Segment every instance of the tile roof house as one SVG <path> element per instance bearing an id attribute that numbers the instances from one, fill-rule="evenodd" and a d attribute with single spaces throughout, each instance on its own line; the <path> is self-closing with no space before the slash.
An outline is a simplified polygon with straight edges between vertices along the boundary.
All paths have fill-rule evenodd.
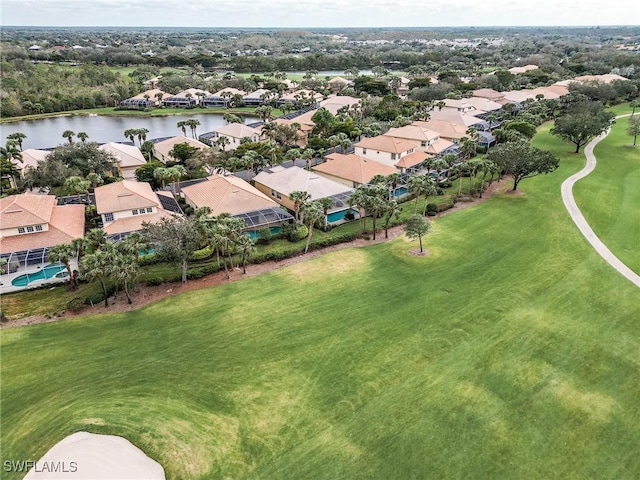
<path id="1" fill-rule="evenodd" d="M 214 175 L 209 177 L 204 181 L 181 188 L 181 192 L 188 204 L 194 208 L 210 207 L 212 216 L 217 216 L 224 213 L 244 218 L 248 230 L 255 230 L 267 226 L 271 227 L 279 225 L 283 222 L 292 219 L 291 215 L 284 211 L 276 201 L 245 181 L 232 175 Z"/>
<path id="2" fill-rule="evenodd" d="M 207 95 L 203 100 L 203 106 L 211 108 L 219 108 L 224 107 L 226 108 L 234 105 L 235 101 L 234 97 L 238 96 L 243 98 L 247 93 L 241 90 L 236 89 L 231 87 L 228 87 L 212 94 Z"/>
<path id="3" fill-rule="evenodd" d="M 269 90 L 261 88 L 247 94 L 243 97 L 243 101 L 246 106 L 259 106 L 269 102 L 270 99 L 273 98 L 274 93 Z"/>
<path id="4" fill-rule="evenodd" d="M 256 188 L 290 210 L 294 211 L 294 202 L 289 199 L 289 195 L 295 191 L 304 191 L 310 194 L 312 202 L 329 196 L 334 202 L 334 206 L 329 210 L 328 223 L 338 223 L 343 220 L 344 215 L 338 215 L 349 210 L 348 198 L 354 190 L 345 185 L 328 179 L 314 172 L 295 166 L 285 169 L 282 165 L 261 171 L 253 180 Z"/>
<path id="5" fill-rule="evenodd" d="M 467 127 L 480 125 L 486 122 L 482 119 L 468 113 L 460 111 L 456 108 L 446 107 L 440 108 L 434 108 L 430 113 L 430 119 L 435 120 L 444 120 L 464 125 Z"/>
<path id="6" fill-rule="evenodd" d="M 66 273 L 62 273 L 62 268 L 55 272 L 55 279 L 42 274 L 42 270 L 47 263 L 48 248 L 58 245 L 66 244 L 83 237 L 85 224 L 85 210 L 83 205 L 57 205 L 57 199 L 52 195 L 19 194 L 0 199 L 0 256 L 7 260 L 5 272 L 0 278 L 0 290 L 4 293 L 29 287 L 46 282 L 63 280 Z M 23 274 L 38 274 L 33 276 L 33 282 Z"/>
<path id="7" fill-rule="evenodd" d="M 355 154 L 360 156 L 365 157 L 395 168 L 402 172 L 408 168 L 416 165 L 428 157 L 424 152 L 416 151 L 416 146 L 412 143 L 400 138 L 393 137 L 385 134 L 374 137 L 364 138 L 354 144 Z"/>
<path id="8" fill-rule="evenodd" d="M 146 164 L 146 161 L 138 147 L 114 142 L 110 142 L 97 147 L 101 150 L 109 153 L 116 157 L 118 161 L 118 165 L 119 175 L 125 179 L 135 181 L 135 170 Z"/>
<path id="9" fill-rule="evenodd" d="M 320 175 L 332 180 L 354 188 L 360 185 L 369 183 L 374 176 L 379 175 L 387 176 L 393 173 L 397 173 L 397 168 L 384 164 L 353 154 L 347 154 L 333 153 L 325 157 L 327 161 L 313 167 L 312 170 Z"/>
<path id="10" fill-rule="evenodd" d="M 281 96 L 277 101 L 277 105 L 282 105 L 285 103 L 296 103 L 304 99 L 309 98 L 313 98 L 317 102 L 323 99 L 323 95 L 308 89 L 301 89 Z"/>
<path id="11" fill-rule="evenodd" d="M 21 152 L 22 162 L 16 159 L 12 159 L 12 161 L 21 172 L 21 175 L 25 175 L 24 174 L 28 168 L 37 168 L 38 162 L 44 161 L 47 156 L 51 153 L 50 151 L 33 149 L 26 149 Z"/>
<path id="12" fill-rule="evenodd" d="M 197 140 L 183 136 L 177 136 L 159 142 L 154 144 L 153 154 L 155 158 L 164 163 L 168 161 L 174 161 L 176 160 L 169 154 L 175 145 L 185 143 L 193 147 L 203 150 L 210 148 L 209 146 Z"/>
<path id="13" fill-rule="evenodd" d="M 326 83 L 333 92 L 337 92 L 349 86 L 352 82 L 341 77 L 338 76 L 331 79 Z"/>
<path id="14" fill-rule="evenodd" d="M 159 89 L 153 88 L 128 99 L 121 101 L 119 106 L 129 109 L 145 109 L 159 107 L 163 101 L 171 96 L 171 94 L 166 93 Z M 157 99 L 161 94 L 160 100 Z"/>
<path id="15" fill-rule="evenodd" d="M 413 122 L 439 134 L 440 138 L 456 143 L 463 137 L 468 136 L 467 132 L 468 128 L 464 125 L 450 121 L 429 119 L 431 120 L 425 121 Z"/>
<path id="16" fill-rule="evenodd" d="M 225 137 L 231 142 L 224 149 L 236 149 L 240 144 L 241 139 L 248 137 L 252 142 L 256 142 L 260 140 L 260 132 L 259 130 L 240 123 L 231 123 L 217 128 L 213 130 L 213 135 L 211 139 L 213 142 L 221 137 Z"/>
<path id="17" fill-rule="evenodd" d="M 458 108 L 458 110 L 471 115 L 479 116 L 498 111 L 502 108 L 501 104 L 486 98 L 478 97 L 471 97 L 460 100 L 448 99 L 443 100 L 448 107 Z"/>
<path id="18" fill-rule="evenodd" d="M 495 90 L 487 88 L 477 89 L 472 92 L 473 97 L 485 98 L 494 102 L 498 102 L 504 98 L 504 94 Z"/>
<path id="19" fill-rule="evenodd" d="M 193 88 L 189 88 L 178 93 L 167 97 L 162 100 L 165 107 L 174 108 L 180 108 L 193 107 L 199 105 L 202 101 L 203 98 L 210 95 L 210 92 L 204 90 Z"/>
<path id="20" fill-rule="evenodd" d="M 143 229 L 143 222 L 153 223 L 168 215 L 175 214 L 165 209 L 159 195 L 172 195 L 167 192 L 154 192 L 149 184 L 144 182 L 136 182 L 124 180 L 95 188 L 95 198 L 97 213 L 102 216 L 103 228 L 108 236 L 118 236 Z"/>

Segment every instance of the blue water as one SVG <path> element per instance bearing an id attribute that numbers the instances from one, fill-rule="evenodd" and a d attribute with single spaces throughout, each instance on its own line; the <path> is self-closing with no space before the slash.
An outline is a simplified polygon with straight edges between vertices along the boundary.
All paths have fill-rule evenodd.
<path id="1" fill-rule="evenodd" d="M 345 214 L 350 210 L 344 210 L 342 211 L 334 212 L 327 215 L 327 219 L 328 223 L 333 223 L 344 220 Z M 351 209 L 351 211 L 356 217 L 357 219 L 358 215 L 358 211 L 356 210 Z"/>
<path id="2" fill-rule="evenodd" d="M 256 240 L 260 237 L 259 232 L 255 230 L 251 230 L 253 231 L 248 231 L 242 232 L 247 235 L 252 239 Z M 272 235 L 276 235 L 280 233 L 281 227 L 277 226 L 275 227 L 270 227 L 270 230 Z"/>
<path id="3" fill-rule="evenodd" d="M 399 197 L 403 196 L 407 194 L 408 190 L 406 187 L 400 187 L 396 188 L 393 195 L 395 196 L 393 197 Z"/>
<path id="4" fill-rule="evenodd" d="M 49 265 L 38 271 L 34 273 L 20 275 L 12 280 L 12 285 L 22 287 L 26 286 L 33 282 L 38 280 L 49 279 L 55 276 L 62 271 L 66 269 L 65 265 L 56 264 L 52 265 Z"/>

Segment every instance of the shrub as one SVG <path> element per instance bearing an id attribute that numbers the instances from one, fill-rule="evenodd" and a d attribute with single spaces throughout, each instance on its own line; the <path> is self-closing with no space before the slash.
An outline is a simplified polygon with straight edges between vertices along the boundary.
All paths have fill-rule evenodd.
<path id="1" fill-rule="evenodd" d="M 88 305 L 95 305 L 100 303 L 104 301 L 104 295 L 101 288 L 94 293 L 90 294 L 84 299 L 84 303 Z M 107 285 L 106 289 L 107 291 L 107 297 L 112 296 L 115 292 L 116 288 L 115 285 Z"/>
<path id="2" fill-rule="evenodd" d="M 296 229 L 292 230 L 289 234 L 288 239 L 289 241 L 294 243 L 299 241 L 305 238 L 308 234 L 308 228 L 304 225 L 298 225 L 297 231 Z"/>
<path id="3" fill-rule="evenodd" d="M 258 238 L 257 243 L 261 245 L 267 245 L 272 241 L 273 237 L 271 230 L 269 227 L 264 227 L 258 230 Z"/>
<path id="4" fill-rule="evenodd" d="M 85 300 L 86 299 L 78 298 L 72 298 L 66 305 L 66 309 L 70 311 L 75 312 L 79 311 L 86 305 Z"/>
<path id="5" fill-rule="evenodd" d="M 183 209 L 183 210 L 186 216 L 189 216 L 193 214 L 194 210 L 191 206 L 188 206 Z"/>
<path id="6" fill-rule="evenodd" d="M 156 277 L 149 277 L 144 280 L 145 285 L 148 286 L 155 286 L 159 285 L 163 283 L 163 278 L 158 276 L 154 276 Z"/>
<path id="7" fill-rule="evenodd" d="M 426 212 L 428 216 L 435 216 L 438 212 L 438 206 L 434 203 L 428 203 L 427 205 Z"/>
<path id="8" fill-rule="evenodd" d="M 210 245 L 205 247 L 199 250 L 193 252 L 189 258 L 190 261 L 201 261 L 206 259 L 212 256 L 213 254 L 213 250 Z"/>
<path id="9" fill-rule="evenodd" d="M 454 200 L 450 199 L 448 201 L 439 205 L 438 206 L 438 212 L 442 212 L 447 210 L 453 208 L 454 204 Z"/>
<path id="10" fill-rule="evenodd" d="M 350 209 L 345 213 L 344 218 L 346 220 L 351 221 L 355 219 L 355 215 L 353 211 Z"/>

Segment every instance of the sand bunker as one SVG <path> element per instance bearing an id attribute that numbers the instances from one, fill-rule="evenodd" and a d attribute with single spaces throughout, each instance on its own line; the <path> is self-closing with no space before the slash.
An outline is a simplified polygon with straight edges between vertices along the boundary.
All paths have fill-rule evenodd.
<path id="1" fill-rule="evenodd" d="M 146 456 L 144 452 L 122 437 L 78 432 L 67 437 L 50 449 L 36 464 L 24 478 L 24 480 L 56 480 L 60 479 L 79 480 L 95 480 L 99 479 L 122 480 L 164 480 L 165 476 L 163 468 L 160 464 Z"/>

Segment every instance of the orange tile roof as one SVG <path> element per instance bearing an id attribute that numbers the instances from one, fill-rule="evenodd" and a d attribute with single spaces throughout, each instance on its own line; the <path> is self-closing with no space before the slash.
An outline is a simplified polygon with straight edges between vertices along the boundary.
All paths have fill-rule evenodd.
<path id="1" fill-rule="evenodd" d="M 49 223 L 54 207 L 57 203 L 55 196 L 49 195 L 22 194 L 7 197 L 0 199 L 0 229 L 5 229 L 45 223 Z"/>
<path id="2" fill-rule="evenodd" d="M 115 234 L 132 232 L 141 230 L 143 227 L 142 223 L 155 223 L 159 221 L 163 218 L 172 215 L 168 211 L 160 209 L 157 210 L 159 211 L 149 214 L 130 216 L 120 218 L 110 223 L 103 228 L 107 235 L 113 235 Z"/>
<path id="3" fill-rule="evenodd" d="M 0 238 L 0 253 L 4 254 L 31 249 L 49 247 L 65 243 L 69 243 L 74 239 L 83 237 L 84 233 L 85 219 L 85 209 L 83 205 L 62 205 L 64 206 L 53 205 L 50 211 L 48 222 L 49 227 L 48 231 L 21 234 Z M 55 202 L 55 197 L 51 196 L 42 196 L 52 198 Z M 3 221 L 2 222 L 2 227 L 7 228 Z M 34 223 L 24 223 L 24 225 L 29 225 Z M 41 221 L 36 223 L 44 223 Z"/>
<path id="4" fill-rule="evenodd" d="M 207 181 L 183 187 L 182 192 L 188 200 L 198 207 L 210 207 L 213 217 L 224 213 L 235 215 L 278 206 L 277 203 L 242 179 L 232 176 L 213 175 L 207 178 Z"/>
<path id="5" fill-rule="evenodd" d="M 400 153 L 408 151 L 415 148 L 415 146 L 409 142 L 385 135 L 378 135 L 380 136 L 365 138 L 354 145 L 356 147 L 392 153 Z"/>
<path id="6" fill-rule="evenodd" d="M 376 175 L 381 175 L 385 176 L 397 172 L 396 168 L 353 154 L 346 155 L 337 153 L 327 155 L 327 162 L 314 166 L 312 170 L 348 180 L 361 184 L 366 184 Z"/>
<path id="7" fill-rule="evenodd" d="M 148 183 L 130 181 L 124 180 L 95 188 L 95 197 L 97 214 L 110 213 L 148 207 L 158 207 L 160 204 L 155 194 Z"/>
<path id="8" fill-rule="evenodd" d="M 431 158 L 433 155 L 421 151 L 417 151 L 403 157 L 396 163 L 396 167 L 407 168 L 412 167 L 421 163 L 428 158 Z"/>
<path id="9" fill-rule="evenodd" d="M 444 120 L 432 120 L 434 119 L 424 122 L 415 122 L 423 125 L 427 128 L 440 134 L 441 137 L 451 139 L 459 139 L 466 136 L 467 127 L 461 124 Z"/>

